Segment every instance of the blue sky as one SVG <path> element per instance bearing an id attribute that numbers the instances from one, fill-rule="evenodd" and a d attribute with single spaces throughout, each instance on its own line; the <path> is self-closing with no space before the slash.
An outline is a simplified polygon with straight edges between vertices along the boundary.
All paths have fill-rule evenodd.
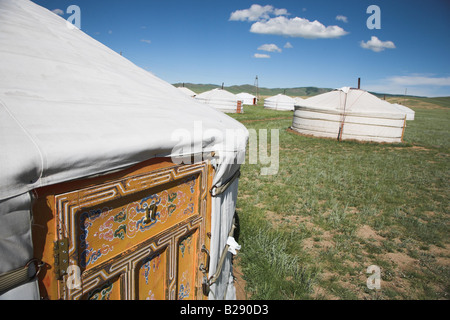
<path id="1" fill-rule="evenodd" d="M 32 0 L 38 4 L 56 12 L 66 19 L 72 15 L 65 12 L 70 5 L 78 5 L 81 10 L 81 29 L 88 34 L 138 65 L 170 83 L 183 82 L 222 84 L 228 85 L 253 84 L 257 74 L 260 86 L 268 88 L 313 86 L 335 88 L 345 86 L 356 86 L 360 76 L 362 89 L 378 92 L 404 94 L 432 96 L 450 96 L 450 1 L 446 0 L 390 0 L 386 1 L 370 0 L 292 0 L 288 1 L 202 0 L 179 1 L 169 0 Z M 369 5 L 377 5 L 380 10 L 381 29 L 368 29 L 367 22 L 374 12 L 366 13 Z"/>

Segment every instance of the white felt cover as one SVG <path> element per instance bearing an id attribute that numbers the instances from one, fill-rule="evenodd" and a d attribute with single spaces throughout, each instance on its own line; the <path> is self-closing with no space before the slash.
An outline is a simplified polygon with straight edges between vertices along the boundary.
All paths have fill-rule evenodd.
<path id="1" fill-rule="evenodd" d="M 15 219 L 7 216 L 18 210 L 7 205 L 14 199 L 20 202 L 17 206 L 30 214 L 32 202 L 28 194 L 35 188 L 107 173 L 130 166 L 155 157 L 171 157 L 181 150 L 187 154 L 192 153 L 191 145 L 199 146 L 202 152 L 216 151 L 223 159 L 218 163 L 214 183 L 220 185 L 240 167 L 229 164 L 244 155 L 249 134 L 244 126 L 230 117 L 208 105 L 198 103 L 173 86 L 139 67 L 76 28 L 69 28 L 64 19 L 28 0 L 0 0 L 0 207 L 0 221 L 5 224 L 1 230 L 8 230 L 8 224 L 23 224 L 9 227 L 23 230 L 16 237 L 8 234 L 8 241 L 18 241 L 16 256 L 0 245 L 0 271 L 5 272 L 16 266 L 25 264 L 30 257 L 31 240 L 28 236 L 31 219 Z M 212 212 L 221 218 L 213 218 L 216 230 L 226 220 L 230 225 L 234 212 L 235 202 L 223 209 L 218 202 Z M 221 249 L 216 244 L 227 240 L 216 235 L 212 248 Z M 234 131 L 233 143 L 227 143 L 227 131 Z M 180 129 L 191 139 L 180 139 Z M 219 291 L 216 296 L 224 296 Z M 217 262 L 212 259 L 211 265 Z"/>

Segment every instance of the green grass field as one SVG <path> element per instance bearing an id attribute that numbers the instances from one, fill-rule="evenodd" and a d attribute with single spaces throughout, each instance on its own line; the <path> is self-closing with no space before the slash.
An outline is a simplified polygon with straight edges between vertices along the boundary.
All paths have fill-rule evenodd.
<path id="1" fill-rule="evenodd" d="M 424 99 L 413 98 L 405 100 L 405 104 L 416 111 L 416 120 L 408 121 L 403 144 L 383 144 L 350 142 L 302 136 L 288 131 L 294 113 L 262 109 L 262 102 L 257 106 L 245 107 L 245 113 L 231 115 L 251 129 L 279 129 L 280 145 L 280 165 L 278 174 L 273 176 L 260 176 L 261 165 L 243 164 L 237 206 L 241 229 L 239 239 L 242 248 L 237 260 L 238 291 L 246 290 L 237 297 L 249 299 L 450 299 L 450 241 L 449 237 L 450 173 L 450 119 L 449 98 Z M 381 267 L 381 290 L 369 290 L 365 282 L 370 275 L 366 271 L 371 264 Z"/>

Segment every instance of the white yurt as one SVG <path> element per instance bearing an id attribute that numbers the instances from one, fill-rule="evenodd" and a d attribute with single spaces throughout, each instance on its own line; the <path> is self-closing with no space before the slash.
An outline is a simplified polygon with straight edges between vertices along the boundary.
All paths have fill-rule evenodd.
<path id="1" fill-rule="evenodd" d="M 411 121 L 415 119 L 415 111 L 403 105 L 399 104 L 393 104 L 394 108 L 395 107 L 402 112 L 404 112 L 406 115 L 406 119 L 407 121 Z"/>
<path id="2" fill-rule="evenodd" d="M 186 87 L 178 87 L 177 89 L 184 93 L 185 94 L 190 97 L 195 97 L 197 94 L 193 91 L 190 89 Z"/>
<path id="3" fill-rule="evenodd" d="M 294 105 L 298 105 L 304 102 L 305 99 L 304 99 L 300 97 L 294 97 Z"/>
<path id="4" fill-rule="evenodd" d="M 294 110 L 295 100 L 292 98 L 288 96 L 281 94 L 279 94 L 265 99 L 264 102 L 264 108 L 269 109 L 285 111 L 292 111 Z"/>
<path id="5" fill-rule="evenodd" d="M 66 224 L 67 219 L 81 219 L 81 211 L 67 209 L 66 192 L 72 183 L 85 185 L 84 193 L 89 194 L 97 180 L 112 186 L 107 193 L 99 184 L 97 193 L 86 197 L 83 205 L 89 208 L 99 197 L 106 200 L 131 191 L 131 186 L 137 185 L 154 198 L 150 185 L 160 185 L 185 174 L 179 167 L 195 171 L 195 184 L 212 186 L 211 190 L 195 189 L 202 202 L 194 203 L 197 209 L 210 211 L 209 230 L 198 233 L 207 224 L 203 217 L 183 221 L 184 229 L 158 237 L 160 242 L 139 242 L 139 251 L 124 251 L 113 259 L 114 263 L 97 265 L 78 275 L 84 279 L 96 275 L 92 280 L 81 282 L 83 286 L 108 285 L 118 297 L 132 298 L 135 294 L 127 289 L 140 274 L 132 268 L 150 255 L 161 254 L 166 260 L 177 259 L 178 251 L 166 250 L 170 246 L 188 243 L 181 238 L 182 232 L 197 236 L 198 257 L 202 262 L 204 275 L 219 273 L 212 284 L 210 276 L 204 281 L 208 299 L 235 299 L 230 249 L 238 247 L 230 239 L 238 189 L 239 159 L 245 159 L 248 132 L 243 125 L 223 113 L 195 101 L 164 81 L 141 68 L 76 28 L 68 28 L 63 18 L 28 0 L 0 0 L 0 7 L 0 299 L 39 300 L 52 292 L 64 298 L 79 289 L 69 285 L 70 277 L 62 265 L 76 263 L 79 250 L 72 246 L 84 237 L 80 232 L 108 214 L 84 216 L 83 223 Z M 161 292 L 175 298 L 186 297 L 189 291 L 177 292 L 176 279 L 161 284 Z M 157 222 L 156 206 L 147 208 L 141 221 Z M 177 271 L 176 264 L 161 270 L 170 280 Z M 144 163 L 162 174 L 148 175 L 144 184 Z M 187 193 L 194 180 L 187 179 L 170 188 L 186 187 Z M 52 286 L 42 292 L 43 279 L 55 279 Z M 187 157 L 192 164 L 174 164 L 179 157 Z M 124 230 L 138 232 L 136 224 L 123 225 Z M 194 153 L 215 155 L 209 160 L 195 157 Z M 234 133 L 234 144 L 225 143 L 230 131 Z M 197 292 L 197 283 L 190 283 L 190 294 Z M 56 279 L 55 272 L 49 265 L 58 266 L 60 278 Z M 199 239 L 206 239 L 209 250 L 203 249 Z M 35 242 L 35 231 L 42 236 L 39 243 Z M 43 191 L 56 195 L 41 198 Z M 204 134 L 197 134 L 200 121 Z M 131 241 L 133 235 L 121 233 Z M 130 178 L 131 169 L 138 174 Z M 60 224 L 50 224 L 55 218 Z M 109 253 L 101 249 L 98 255 Z M 121 220 L 133 218 L 122 215 Z M 42 249 L 47 254 L 40 257 Z M 196 218 L 197 212 L 189 211 Z M 154 251 L 160 245 L 162 251 Z M 201 149 L 192 150 L 193 145 Z"/>
<path id="6" fill-rule="evenodd" d="M 244 92 L 237 94 L 237 97 L 242 100 L 244 105 L 256 105 L 257 103 L 257 97 L 251 94 Z"/>
<path id="7" fill-rule="evenodd" d="M 195 98 L 198 102 L 206 104 L 215 108 L 225 113 L 238 113 L 238 101 L 243 102 L 235 95 L 226 90 L 218 88 L 214 89 L 210 90 L 197 95 Z M 241 113 L 243 109 L 241 106 Z"/>
<path id="8" fill-rule="evenodd" d="M 303 134 L 321 137 L 337 138 L 339 140 L 352 140 L 382 142 L 397 143 L 402 142 L 405 125 L 406 114 L 391 104 L 363 90 L 346 87 L 322 94 L 297 102 L 294 113 L 292 129 Z"/>

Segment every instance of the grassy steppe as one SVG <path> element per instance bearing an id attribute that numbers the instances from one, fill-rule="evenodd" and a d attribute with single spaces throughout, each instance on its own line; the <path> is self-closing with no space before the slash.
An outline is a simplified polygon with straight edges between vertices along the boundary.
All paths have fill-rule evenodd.
<path id="1" fill-rule="evenodd" d="M 265 110 L 262 105 L 245 107 L 245 114 L 230 115 L 252 129 L 279 129 L 280 145 L 280 165 L 278 175 L 260 176 L 261 165 L 243 164 L 237 206 L 241 229 L 239 240 L 242 247 L 238 260 L 239 267 L 237 271 L 245 281 L 245 290 L 248 299 L 448 299 L 450 294 L 450 241 L 449 237 L 450 153 L 450 98 L 425 99 L 392 97 L 388 100 L 403 99 L 404 104 L 416 111 L 416 120 L 408 122 L 403 144 L 383 144 L 350 142 L 302 136 L 288 131 L 292 121 L 292 112 Z M 366 269 L 373 264 L 381 268 L 381 290 L 368 290 L 366 283 L 368 276 Z M 244 282 L 239 281 L 236 286 L 244 287 Z"/>

